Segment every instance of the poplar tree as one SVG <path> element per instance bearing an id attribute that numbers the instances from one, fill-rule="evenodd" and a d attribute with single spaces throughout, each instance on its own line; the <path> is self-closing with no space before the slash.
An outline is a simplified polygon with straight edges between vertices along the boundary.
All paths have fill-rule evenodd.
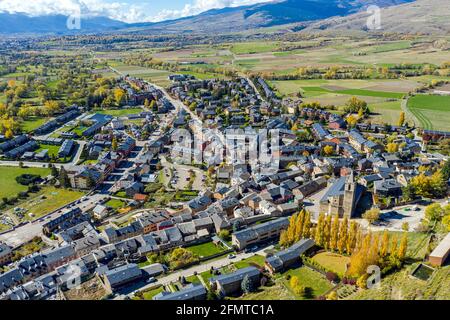
<path id="1" fill-rule="evenodd" d="M 332 217 L 331 215 L 327 215 L 324 226 L 324 247 L 327 251 L 328 250 L 330 246 L 331 228 L 332 221 Z"/>
<path id="2" fill-rule="evenodd" d="M 306 211 L 305 214 L 303 225 L 303 236 L 304 238 L 308 238 L 310 237 L 311 221 L 311 217 L 309 211 Z"/>
<path id="3" fill-rule="evenodd" d="M 341 224 L 340 223 L 339 234 L 339 238 L 337 244 L 337 248 L 340 254 L 343 254 L 349 242 L 348 231 L 348 219 L 349 218 L 345 217 L 344 218 Z"/>
<path id="4" fill-rule="evenodd" d="M 317 224 L 315 231 L 315 240 L 318 246 L 324 246 L 324 231 L 325 217 L 324 213 L 321 213 L 319 216 Z"/>
<path id="5" fill-rule="evenodd" d="M 386 258 L 389 252 L 389 241 L 390 239 L 389 234 L 387 230 L 385 230 L 382 238 L 380 250 L 380 256 L 382 259 Z"/>
<path id="6" fill-rule="evenodd" d="M 348 237 L 348 242 L 347 240 L 346 246 L 347 254 L 352 254 L 353 251 L 356 245 L 357 238 L 358 226 L 356 223 L 357 222 L 352 221 L 350 224 L 350 229 Z"/>
<path id="7" fill-rule="evenodd" d="M 396 254 L 398 259 L 401 261 L 405 260 L 406 254 L 408 243 L 407 234 L 408 233 L 404 232 L 399 246 Z"/>
<path id="8" fill-rule="evenodd" d="M 330 245 L 330 249 L 333 250 L 337 250 L 338 246 L 339 232 L 340 223 L 339 222 L 339 218 L 338 214 L 336 214 L 333 221 L 331 226 Z"/>

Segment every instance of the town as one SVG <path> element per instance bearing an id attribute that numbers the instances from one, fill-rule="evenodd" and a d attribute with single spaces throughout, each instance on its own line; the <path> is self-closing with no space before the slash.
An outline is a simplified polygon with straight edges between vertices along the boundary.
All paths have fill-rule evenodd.
<path id="1" fill-rule="evenodd" d="M 447 132 L 431 132 L 406 125 L 403 117 L 398 126 L 367 124 L 361 121 L 367 109 L 365 102 L 354 97 L 349 100 L 348 116 L 342 116 L 290 99 L 279 99 L 264 79 L 239 77 L 228 80 L 200 80 L 190 75 L 172 74 L 167 89 L 112 69 L 117 75 L 114 88 L 121 112 L 119 116 L 88 111 L 74 104 L 30 133 L 1 139 L 2 166 L 50 168 L 49 176 L 26 174 L 19 176 L 31 194 L 46 185 L 58 190 L 77 190 L 79 197 L 40 218 L 19 204 L 0 217 L 14 228 L 2 233 L 0 288 L 1 298 L 15 300 L 66 299 L 79 295 L 85 299 L 196 300 L 238 298 L 242 295 L 271 294 L 271 287 L 283 286 L 297 298 L 340 299 L 366 289 L 366 268 L 381 261 L 383 272 L 394 272 L 406 263 L 415 232 L 433 233 L 437 245 L 413 271 L 412 276 L 429 277 L 434 269 L 444 265 L 450 251 L 450 237 L 433 228 L 438 224 L 448 225 L 449 204 L 447 200 L 450 169 L 448 157 L 437 152 L 427 153 L 426 145 L 449 137 Z M 264 128 L 278 137 L 267 146 L 268 162 L 250 156 L 245 147 L 259 151 L 265 147 L 260 132 Z M 179 140 L 179 130 L 191 134 L 187 142 Z M 17 255 L 18 251 L 37 245 L 29 254 Z M 305 286 L 302 277 L 307 277 L 311 283 Z M 236 156 L 243 147 L 244 156 Z"/>

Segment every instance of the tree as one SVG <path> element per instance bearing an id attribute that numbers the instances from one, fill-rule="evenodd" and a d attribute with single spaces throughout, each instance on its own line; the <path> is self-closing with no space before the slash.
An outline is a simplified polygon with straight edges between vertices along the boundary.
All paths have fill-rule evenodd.
<path id="1" fill-rule="evenodd" d="M 327 215 L 325 220 L 324 233 L 324 247 L 327 251 L 328 250 L 330 246 L 331 232 L 332 217 L 331 215 Z"/>
<path id="2" fill-rule="evenodd" d="M 230 233 L 229 231 L 224 229 L 225 230 L 221 230 L 218 235 L 222 240 L 227 241 L 230 239 Z"/>
<path id="3" fill-rule="evenodd" d="M 389 153 L 393 153 L 398 152 L 399 148 L 399 144 L 393 142 L 386 144 L 386 151 Z"/>
<path id="4" fill-rule="evenodd" d="M 358 121 L 353 115 L 350 115 L 346 117 L 346 121 L 349 127 L 355 127 Z"/>
<path id="5" fill-rule="evenodd" d="M 340 225 L 339 220 L 339 216 L 340 215 L 336 214 L 333 221 L 331 226 L 330 245 L 330 249 L 333 250 L 337 250 L 338 248 L 339 231 Z"/>
<path id="6" fill-rule="evenodd" d="M 346 215 L 340 225 L 338 240 L 337 245 L 337 249 L 341 255 L 342 254 L 343 254 L 346 249 L 348 241 L 349 241 L 348 232 L 348 219 Z"/>
<path id="7" fill-rule="evenodd" d="M 327 300 L 338 300 L 338 296 L 336 292 L 337 291 L 333 291 L 327 295 Z"/>
<path id="8" fill-rule="evenodd" d="M 335 150 L 334 151 L 334 147 L 330 145 L 326 145 L 323 149 L 324 155 L 327 156 L 331 156 L 333 155 Z"/>
<path id="9" fill-rule="evenodd" d="M 407 232 L 404 232 L 397 251 L 397 258 L 401 261 L 403 261 L 405 258 L 407 250 L 408 243 Z"/>
<path id="10" fill-rule="evenodd" d="M 59 179 L 60 185 L 64 188 L 69 188 L 70 186 L 70 180 L 66 171 L 64 167 L 61 167 L 61 169 L 59 175 Z"/>
<path id="11" fill-rule="evenodd" d="M 351 221 L 350 225 L 349 238 L 347 242 L 346 248 L 347 254 L 352 254 L 354 249 L 355 249 L 357 240 L 358 230 L 358 225 L 355 221 Z"/>
<path id="12" fill-rule="evenodd" d="M 425 215 L 426 219 L 430 222 L 439 221 L 443 215 L 444 211 L 444 210 L 439 203 L 433 203 L 426 207 L 425 211 Z"/>
<path id="13" fill-rule="evenodd" d="M 398 126 L 403 126 L 405 121 L 405 113 L 402 111 L 400 114 L 398 124 Z"/>
<path id="14" fill-rule="evenodd" d="M 126 99 L 126 92 L 122 89 L 118 88 L 114 90 L 114 99 L 117 105 L 120 106 L 124 104 Z"/>
<path id="15" fill-rule="evenodd" d="M 117 138 L 115 137 L 113 137 L 112 142 L 112 148 L 115 152 L 117 150 L 118 146 Z"/>
<path id="16" fill-rule="evenodd" d="M 388 232 L 386 229 L 383 233 L 381 245 L 379 254 L 381 255 L 379 256 L 383 259 L 388 256 L 389 250 L 389 241 L 390 237 Z"/>
<path id="17" fill-rule="evenodd" d="M 8 128 L 5 132 L 4 136 L 5 136 L 6 139 L 12 139 L 14 135 L 13 131 L 11 130 L 13 129 Z"/>
<path id="18" fill-rule="evenodd" d="M 376 208 L 373 208 L 368 210 L 361 216 L 365 219 L 371 224 L 372 224 L 379 219 L 380 215 L 380 209 Z"/>
<path id="19" fill-rule="evenodd" d="M 243 292 L 247 294 L 253 291 L 253 285 L 248 275 L 246 275 L 243 279 L 241 284 L 241 288 Z"/>
<path id="20" fill-rule="evenodd" d="M 450 232 L 450 214 L 446 214 L 442 220 L 442 223 L 446 229 L 446 230 Z"/>
<path id="21" fill-rule="evenodd" d="M 306 211 L 303 224 L 303 237 L 305 238 L 309 238 L 310 236 L 311 223 L 311 219 L 310 212 L 306 210 Z"/>
<path id="22" fill-rule="evenodd" d="M 56 178 L 57 178 L 59 174 L 58 169 L 54 166 L 52 164 L 51 169 L 51 175 Z"/>
<path id="23" fill-rule="evenodd" d="M 314 237 L 315 241 L 318 246 L 324 246 L 324 238 L 325 218 L 325 214 L 320 212 L 317 224 L 315 229 L 315 233 Z"/>

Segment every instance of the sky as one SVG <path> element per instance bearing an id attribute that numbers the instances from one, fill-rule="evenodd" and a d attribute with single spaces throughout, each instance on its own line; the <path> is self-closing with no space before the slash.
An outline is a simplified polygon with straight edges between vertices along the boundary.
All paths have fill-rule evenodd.
<path id="1" fill-rule="evenodd" d="M 31 16 L 39 16 L 56 14 L 71 15 L 81 12 L 82 16 L 105 16 L 113 19 L 131 23 L 136 22 L 153 22 L 195 15 L 211 9 L 246 5 L 271 1 L 269 0 L 0 0 L 0 12 L 17 13 L 24 13 Z"/>

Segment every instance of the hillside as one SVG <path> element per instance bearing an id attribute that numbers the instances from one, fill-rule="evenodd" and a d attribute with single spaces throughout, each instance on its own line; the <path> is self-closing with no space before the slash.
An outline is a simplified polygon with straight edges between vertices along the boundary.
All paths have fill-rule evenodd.
<path id="1" fill-rule="evenodd" d="M 196 16 L 152 24 L 142 24 L 134 25 L 133 27 L 151 32 L 161 31 L 170 32 L 197 32 L 202 31 L 219 33 L 224 32 L 234 32 L 264 27 L 268 27 L 293 23 L 319 20 L 337 16 L 343 16 L 363 10 L 367 5 L 367 1 L 363 0 L 282 0 L 266 3 L 232 8 L 216 9 L 205 12 Z M 413 1 L 415 0 L 375 0 L 370 3 L 384 7 Z"/>
<path id="2" fill-rule="evenodd" d="M 381 9 L 381 32 L 410 33 L 441 34 L 450 34 L 450 3 L 444 4 L 442 0 L 418 0 L 415 2 Z M 369 15 L 365 12 L 361 12 L 344 17 L 331 18 L 311 24 L 310 26 L 303 30 L 303 32 L 320 31 L 326 30 L 347 31 L 351 30 L 358 31 L 367 31 L 367 19 Z"/>
<path id="3" fill-rule="evenodd" d="M 67 17 L 63 15 L 42 16 L 36 17 L 31 17 L 24 14 L 12 14 L 0 12 L 0 34 L 60 34 L 77 33 L 96 32 L 123 28 L 127 26 L 125 23 L 104 17 L 83 18 L 81 21 L 81 30 L 69 30 L 67 27 Z"/>

